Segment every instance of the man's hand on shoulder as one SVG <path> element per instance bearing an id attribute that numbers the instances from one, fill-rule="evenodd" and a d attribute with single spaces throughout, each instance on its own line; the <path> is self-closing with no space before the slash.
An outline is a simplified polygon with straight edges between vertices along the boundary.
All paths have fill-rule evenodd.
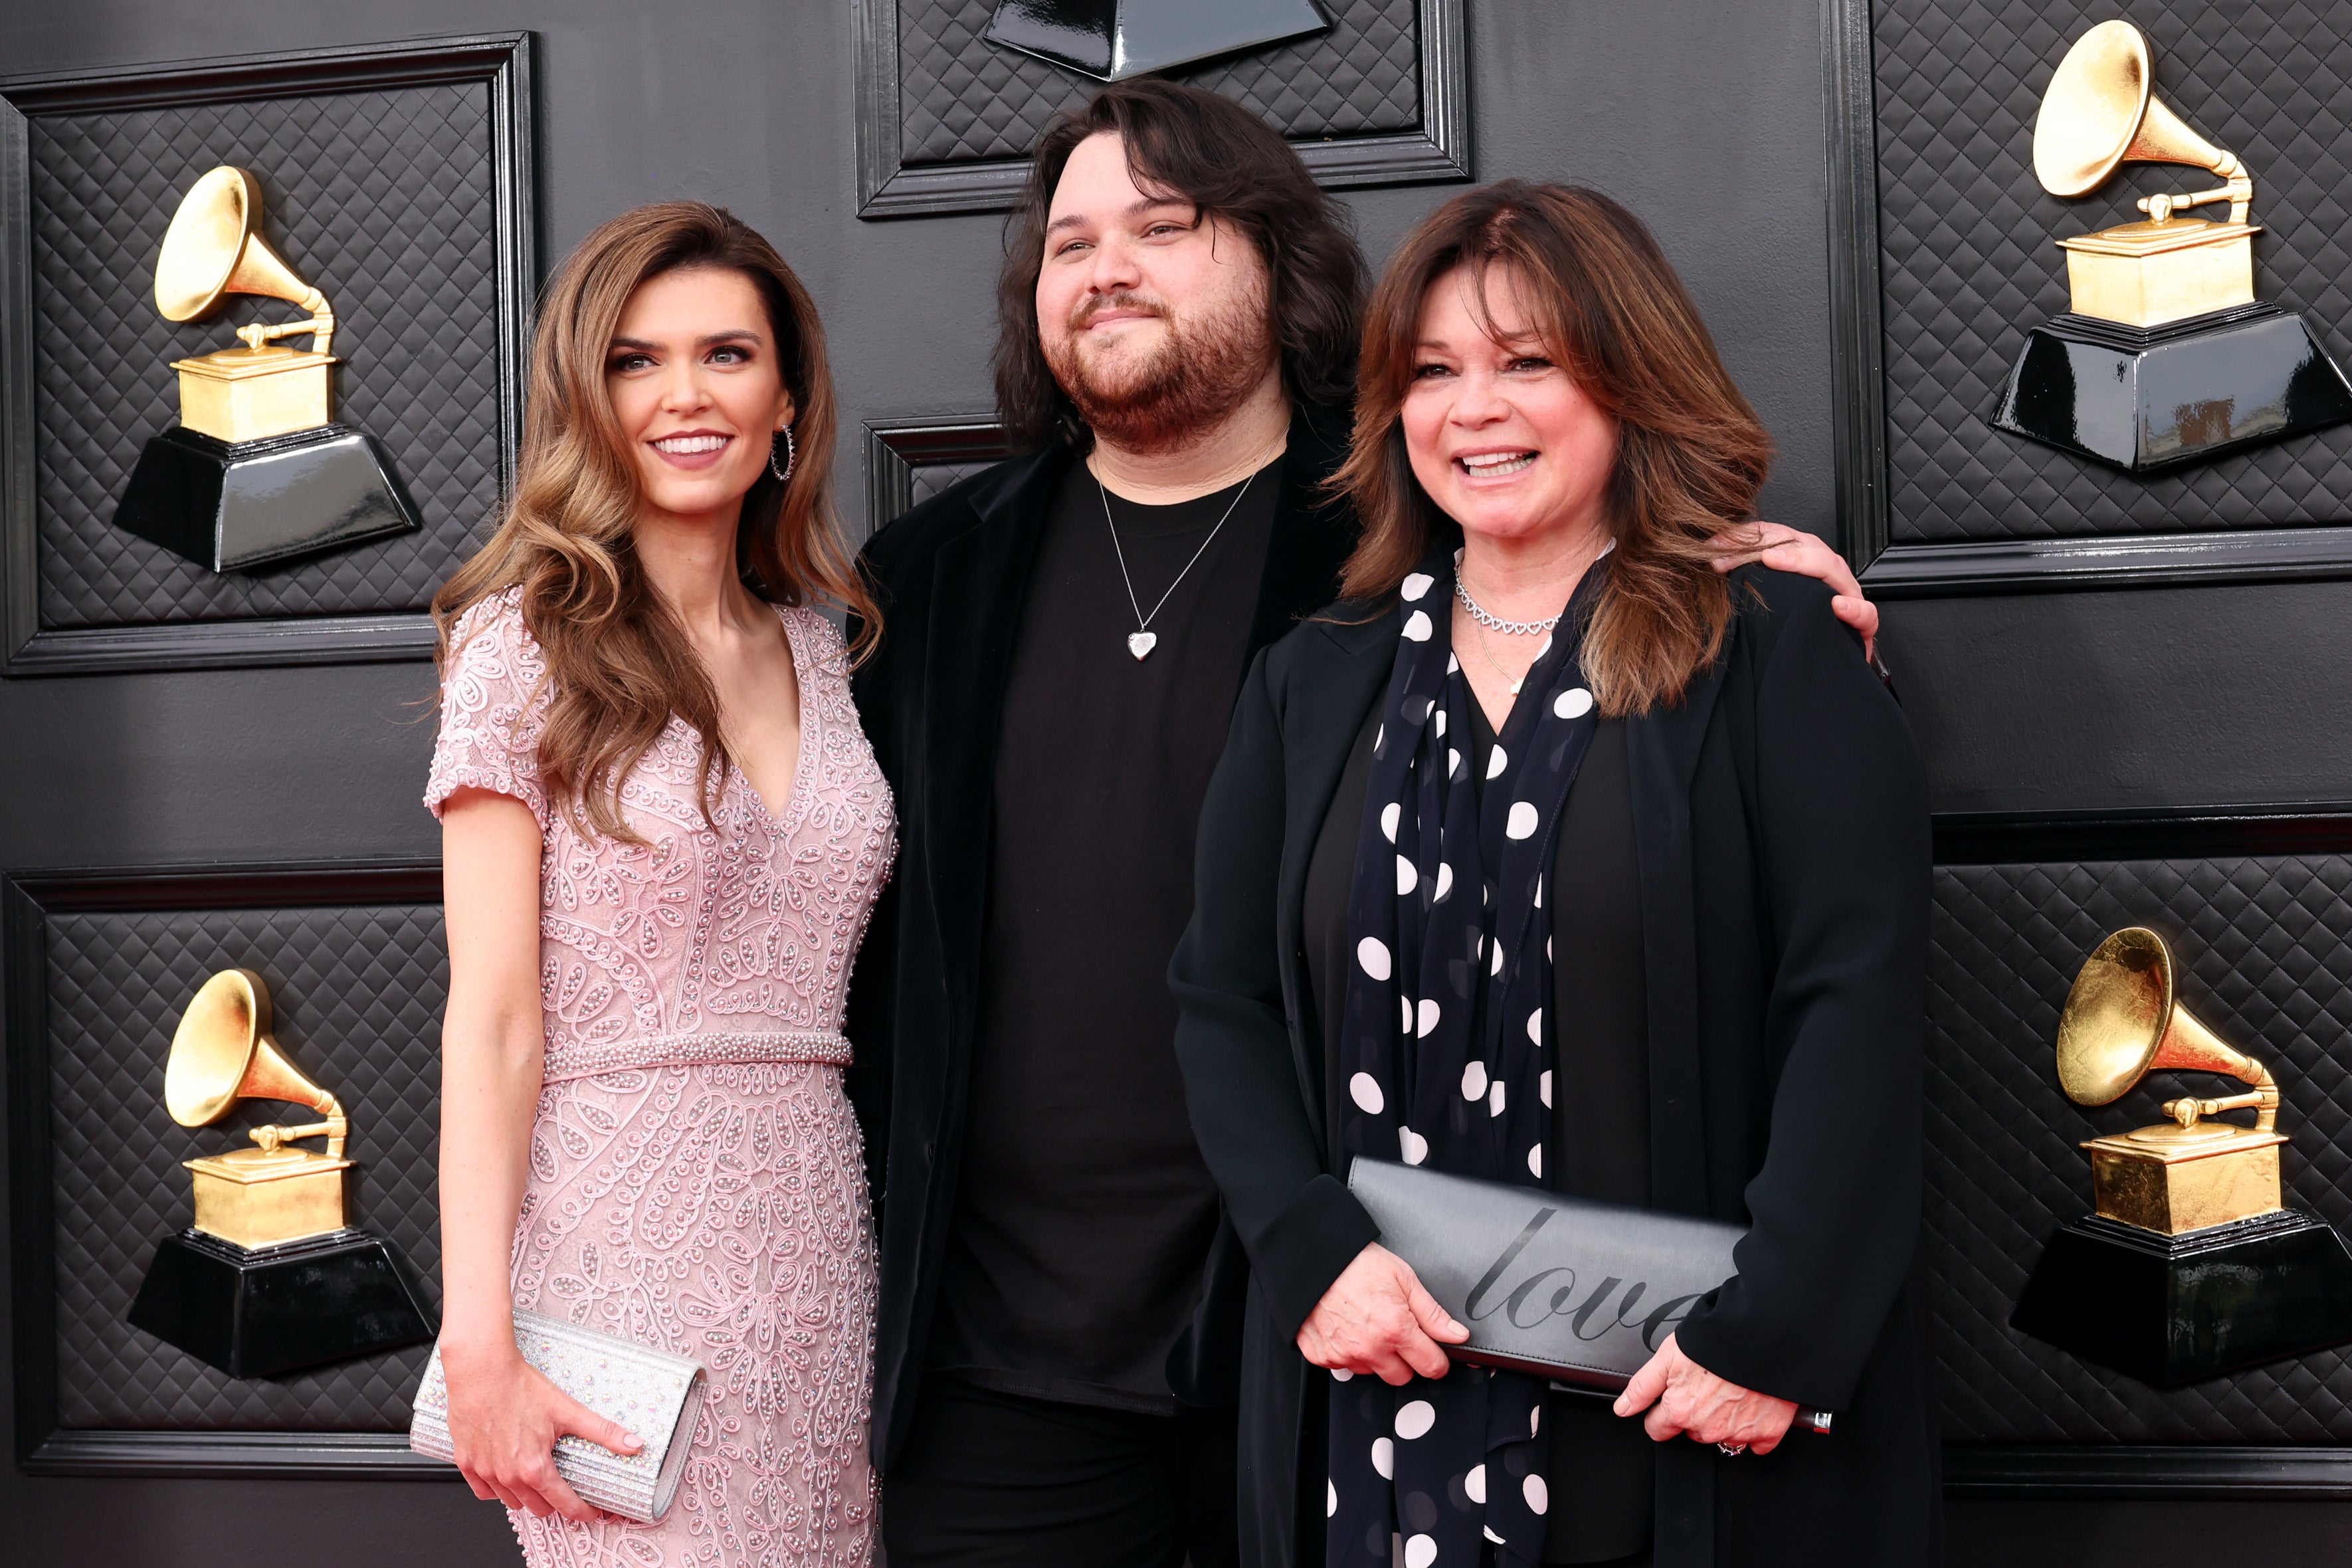
<path id="1" fill-rule="evenodd" d="M 1720 552 L 1713 563 L 1720 574 L 1751 563 L 1821 581 L 1832 589 L 1833 614 L 1862 637 L 1865 659 L 1877 666 L 1875 641 L 1879 629 L 1879 610 L 1864 595 L 1844 558 L 1816 535 L 1776 523 L 1761 521 L 1716 535 L 1711 542 Z"/>

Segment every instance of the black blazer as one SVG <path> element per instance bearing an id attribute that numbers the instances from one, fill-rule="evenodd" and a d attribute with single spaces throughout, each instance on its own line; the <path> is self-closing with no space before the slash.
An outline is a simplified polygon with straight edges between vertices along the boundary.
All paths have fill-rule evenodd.
<path id="1" fill-rule="evenodd" d="M 1738 616 L 1726 653 L 1677 706 L 1627 723 L 1646 967 L 1654 1202 L 1659 1208 L 1748 1224 L 1736 1278 L 1679 1328 L 1678 1341 L 1699 1363 L 1741 1385 L 1841 1413 L 1836 1436 L 1793 1436 L 1774 1455 L 1728 1459 L 1687 1440 L 1660 1449 L 1655 1548 L 1660 1568 L 1695 1568 L 1722 1561 L 1916 1567 L 1937 1554 L 1937 1458 L 1921 1286 L 1913 1259 L 1921 1204 L 1920 1045 L 1930 855 L 1923 777 L 1905 721 L 1813 580 L 1748 567 L 1732 576 Z M 1178 1044 L 1192 1122 L 1253 1268 L 1241 1375 L 1244 1563 L 1268 1568 L 1296 1560 L 1298 1513 L 1299 1444 L 1308 1372 L 1294 1336 L 1325 1289 L 1377 1230 L 1326 1161 L 1323 1044 L 1307 981 L 1301 921 L 1307 865 L 1353 742 L 1391 676 L 1400 617 L 1339 607 L 1284 638 L 1253 668 L 1202 817 L 1194 916 L 1171 972 L 1181 1008 Z"/>
<path id="2" fill-rule="evenodd" d="M 861 557 L 883 611 L 882 643 L 852 679 L 860 720 L 896 798 L 900 847 L 895 878 L 877 903 L 853 972 L 845 1029 L 855 1049 L 846 1086 L 862 1128 L 869 1182 L 877 1207 L 881 1255 L 872 1455 L 886 1470 L 902 1447 L 911 1423 L 955 1200 L 967 1077 L 978 1006 L 995 756 L 1005 684 L 1045 516 L 1075 453 L 1060 446 L 997 465 L 915 508 L 875 534 Z M 1253 658 L 1330 597 L 1356 531 L 1351 512 L 1320 489 L 1344 453 L 1344 425 L 1304 414 L 1294 418 L 1249 645 Z M 1240 1302 L 1226 1268 L 1218 1310 L 1202 1313 L 1218 1344 L 1238 1343 Z M 1206 1391 L 1231 1399 L 1232 1355 L 1224 1355 L 1223 1386 Z M 1189 1378 L 1180 1394 L 1202 1393 Z"/>

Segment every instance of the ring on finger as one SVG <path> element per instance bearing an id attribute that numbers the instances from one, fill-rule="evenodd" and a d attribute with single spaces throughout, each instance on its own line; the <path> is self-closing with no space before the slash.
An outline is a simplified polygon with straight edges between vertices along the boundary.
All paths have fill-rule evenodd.
<path id="1" fill-rule="evenodd" d="M 1727 1457 L 1738 1457 L 1748 1452 L 1748 1445 L 1744 1443 L 1723 1441 L 1718 1441 L 1716 1446 L 1720 1453 Z"/>

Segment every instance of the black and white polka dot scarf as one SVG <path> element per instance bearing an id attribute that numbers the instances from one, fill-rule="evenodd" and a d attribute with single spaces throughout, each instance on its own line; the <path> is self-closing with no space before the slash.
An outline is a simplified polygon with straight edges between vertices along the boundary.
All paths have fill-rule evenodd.
<path id="1" fill-rule="evenodd" d="M 1349 1088 L 1340 1133 L 1346 1151 L 1492 1180 L 1539 1185 L 1552 1113 L 1551 931 L 1543 889 L 1562 808 L 1598 723 L 1579 668 L 1579 643 L 1604 565 L 1591 568 L 1528 673 L 1477 785 L 1470 690 L 1450 643 L 1455 553 L 1439 552 L 1402 583 L 1403 629 L 1376 738 L 1349 910 L 1349 963 L 1339 1045 Z M 1375 1378 L 1336 1373 L 1329 1406 L 1328 1568 L 1468 1568 L 1539 1563 L 1547 1504 L 1541 1378 L 1456 1365 L 1448 1376 L 1393 1388 Z"/>

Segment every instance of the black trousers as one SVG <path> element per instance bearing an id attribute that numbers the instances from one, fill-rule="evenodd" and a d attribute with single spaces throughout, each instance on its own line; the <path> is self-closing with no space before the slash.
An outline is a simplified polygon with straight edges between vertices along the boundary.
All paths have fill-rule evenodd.
<path id="1" fill-rule="evenodd" d="M 1234 1412 L 1223 1409 L 1157 1415 L 1034 1399 L 937 1375 L 926 1378 L 910 1438 L 882 1487 L 883 1534 L 889 1568 L 1224 1568 L 1237 1562 Z"/>

